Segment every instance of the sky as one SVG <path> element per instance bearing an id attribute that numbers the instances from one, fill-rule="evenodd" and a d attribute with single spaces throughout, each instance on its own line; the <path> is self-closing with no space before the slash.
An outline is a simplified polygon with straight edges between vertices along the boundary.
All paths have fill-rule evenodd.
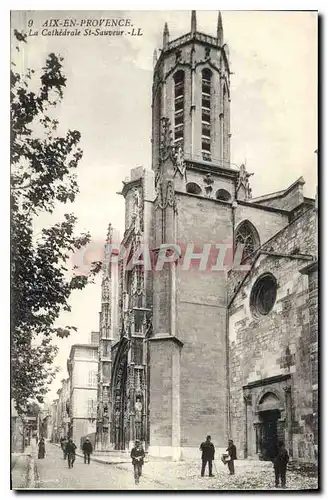
<path id="1" fill-rule="evenodd" d="M 11 30 L 28 31 L 28 20 L 33 21 L 32 32 L 38 31 L 38 35 L 28 37 L 28 42 L 18 61 L 13 50 L 12 56 L 21 71 L 28 67 L 40 71 L 48 54 L 54 52 L 64 57 L 64 70 L 67 80 L 63 101 L 54 112 L 59 121 L 61 134 L 74 129 L 81 131 L 81 147 L 84 153 L 78 168 L 79 195 L 73 204 L 59 207 L 53 216 L 41 216 L 36 224 L 36 231 L 59 220 L 65 212 L 72 212 L 79 218 L 78 231 L 91 231 L 93 249 L 103 246 L 109 222 L 123 235 L 124 229 L 124 198 L 117 194 L 131 169 L 141 165 L 151 169 L 151 92 L 154 50 L 161 47 L 164 22 L 168 22 L 171 40 L 190 31 L 190 11 L 92 11 L 12 11 Z M 247 170 L 254 173 L 251 182 L 254 197 L 285 188 L 301 176 L 305 178 L 304 195 L 314 198 L 317 182 L 317 159 L 314 152 L 317 148 L 317 14 L 312 12 L 224 11 L 222 15 L 225 41 L 229 44 L 231 64 L 231 162 L 239 165 L 246 161 Z M 100 278 L 97 283 L 73 294 L 70 301 L 73 311 L 61 317 L 62 323 L 75 325 L 79 330 L 68 339 L 58 340 L 59 352 L 55 363 L 62 368 L 48 393 L 49 402 L 55 397 L 62 378 L 67 377 L 66 364 L 71 345 L 89 341 L 91 331 L 97 331 L 100 306 Z M 114 17 L 127 18 L 144 33 L 139 37 L 75 37 L 41 36 L 41 25 L 49 18 L 101 19 Z M 197 30 L 216 37 L 217 11 L 197 11 Z"/>

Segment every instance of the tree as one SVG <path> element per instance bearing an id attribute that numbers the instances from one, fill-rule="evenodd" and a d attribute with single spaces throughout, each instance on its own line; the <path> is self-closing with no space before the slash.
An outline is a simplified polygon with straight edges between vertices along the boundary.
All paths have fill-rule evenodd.
<path id="1" fill-rule="evenodd" d="M 30 69 L 23 75 L 18 73 L 14 64 L 11 73 L 11 285 L 11 366 L 12 396 L 19 412 L 25 411 L 28 400 L 35 398 L 41 403 L 55 374 L 53 363 L 57 348 L 52 342 L 54 338 L 68 336 L 72 330 L 76 330 L 75 326 L 55 326 L 62 311 L 70 311 L 68 300 L 72 291 L 84 288 L 101 266 L 95 262 L 88 276 L 72 275 L 66 265 L 71 253 L 80 249 L 90 241 L 90 233 L 74 234 L 77 218 L 72 214 L 65 214 L 63 221 L 41 231 L 39 238 L 34 234 L 33 223 L 43 212 L 53 213 L 56 204 L 74 202 L 78 189 L 75 171 L 83 154 L 79 146 L 80 132 L 69 130 L 64 137 L 57 134 L 58 123 L 51 115 L 51 110 L 62 101 L 66 79 L 62 71 L 63 58 L 50 53 L 41 72 L 37 91 L 30 90 L 36 76 L 34 71 Z M 26 42 L 26 36 L 15 32 L 18 43 Z"/>

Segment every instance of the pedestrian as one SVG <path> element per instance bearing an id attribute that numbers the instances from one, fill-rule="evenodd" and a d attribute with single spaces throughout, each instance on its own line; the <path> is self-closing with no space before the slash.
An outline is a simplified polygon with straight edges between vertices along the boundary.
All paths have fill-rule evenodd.
<path id="1" fill-rule="evenodd" d="M 92 453 L 93 449 L 92 445 L 89 438 L 88 436 L 83 444 L 82 448 L 84 455 L 84 461 L 85 465 L 86 463 L 90 464 L 90 454 Z"/>
<path id="2" fill-rule="evenodd" d="M 61 437 L 60 440 L 61 447 L 63 452 L 63 457 L 65 461 L 66 459 L 66 446 L 68 442 L 68 440 L 65 435 L 64 437 Z"/>
<path id="3" fill-rule="evenodd" d="M 73 466 L 75 459 L 75 454 L 76 446 L 73 442 L 72 438 L 69 438 L 69 439 L 66 445 L 65 452 L 66 450 L 66 455 L 68 459 L 68 466 L 69 468 L 73 467 Z"/>
<path id="4" fill-rule="evenodd" d="M 234 475 L 235 473 L 234 464 L 234 460 L 238 459 L 237 458 L 236 447 L 233 443 L 233 441 L 234 440 L 230 439 L 228 441 L 228 448 L 225 450 L 228 452 L 229 458 L 228 456 L 229 460 L 227 462 L 230 475 Z"/>
<path id="5" fill-rule="evenodd" d="M 136 445 L 132 448 L 131 453 L 132 463 L 134 467 L 134 472 L 135 484 L 139 484 L 139 479 L 142 474 L 142 467 L 144 463 L 145 452 L 140 441 L 136 439 L 135 444 Z"/>
<path id="6" fill-rule="evenodd" d="M 202 455 L 201 459 L 202 459 L 201 475 L 203 478 L 205 471 L 206 465 L 208 462 L 209 476 L 210 477 L 214 477 L 212 473 L 212 461 L 214 460 L 215 452 L 215 448 L 212 442 L 211 441 L 211 437 L 212 436 L 208 435 L 205 442 L 201 443 L 200 448 L 201 452 L 202 450 Z"/>
<path id="7" fill-rule="evenodd" d="M 275 487 L 279 487 L 279 478 L 281 481 L 281 485 L 284 489 L 286 485 L 286 474 L 287 466 L 289 459 L 289 455 L 286 449 L 283 441 L 279 441 L 278 446 L 278 451 L 276 456 L 273 461 L 275 474 Z"/>
<path id="8" fill-rule="evenodd" d="M 38 446 L 38 459 L 43 459 L 45 456 L 45 445 L 44 438 L 41 438 L 41 439 Z"/>

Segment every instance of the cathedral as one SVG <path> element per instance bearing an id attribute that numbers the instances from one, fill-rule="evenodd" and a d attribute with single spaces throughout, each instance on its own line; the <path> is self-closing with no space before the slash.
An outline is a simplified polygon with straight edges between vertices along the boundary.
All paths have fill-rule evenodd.
<path id="1" fill-rule="evenodd" d="M 230 83 L 229 48 L 224 39 L 222 16 L 218 12 L 216 37 L 198 31 L 196 13 L 192 10 L 190 32 L 171 41 L 167 24 L 163 32 L 163 44 L 158 57 L 155 50 L 152 93 L 152 154 L 151 169 L 136 167 L 123 183 L 121 194 L 125 201 L 125 231 L 121 243 L 125 259 L 113 252 L 113 228 L 109 226 L 104 258 L 100 323 L 98 396 L 96 446 L 98 450 L 129 450 L 135 439 L 141 439 L 149 455 L 170 457 L 174 460 L 198 456 L 200 444 L 209 433 L 217 449 L 226 449 L 228 437 L 236 444 L 239 458 L 270 460 L 275 452 L 278 439 L 283 439 L 292 459 L 309 462 L 315 460 L 318 437 L 318 357 L 317 202 L 303 195 L 303 177 L 280 191 L 253 198 L 249 174 L 243 164 L 238 168 L 230 162 Z M 191 244 L 193 249 L 188 266 L 179 258 L 158 268 L 149 269 L 132 258 L 142 245 L 149 246 L 152 262 L 156 262 L 164 245 L 175 245 L 185 248 Z M 241 266 L 230 265 L 199 269 L 205 250 L 222 245 L 230 246 L 233 255 L 241 248 Z"/>

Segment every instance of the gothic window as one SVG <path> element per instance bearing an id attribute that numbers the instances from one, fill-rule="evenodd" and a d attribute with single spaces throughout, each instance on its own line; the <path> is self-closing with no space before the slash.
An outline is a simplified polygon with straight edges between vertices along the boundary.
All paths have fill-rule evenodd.
<path id="1" fill-rule="evenodd" d="M 207 161 L 211 161 L 211 86 L 212 72 L 208 69 L 204 69 L 202 72 L 202 155 L 203 159 Z"/>
<path id="2" fill-rule="evenodd" d="M 230 193 L 227 190 L 223 189 L 219 189 L 216 194 L 216 199 L 224 201 L 230 201 L 231 197 Z"/>
<path id="3" fill-rule="evenodd" d="M 184 130 L 184 86 L 185 76 L 184 71 L 180 70 L 175 73 L 174 78 L 174 144 L 177 150 L 178 150 L 180 146 L 183 150 Z"/>
<path id="4" fill-rule="evenodd" d="M 248 221 L 243 221 L 237 228 L 235 238 L 235 251 L 238 245 L 243 245 L 244 249 L 243 250 L 243 260 L 255 251 L 260 245 L 260 241 L 259 236 L 255 227 Z"/>
<path id="5" fill-rule="evenodd" d="M 88 378 L 88 387 L 92 388 L 96 388 L 97 386 L 97 372 L 95 371 L 89 371 Z"/>
<path id="6" fill-rule="evenodd" d="M 92 399 L 88 399 L 88 418 L 95 418 L 96 414 L 96 401 Z"/>
<path id="7" fill-rule="evenodd" d="M 201 194 L 202 191 L 201 188 L 198 184 L 193 182 L 188 182 L 186 186 L 186 190 L 188 193 L 195 194 Z"/>
<path id="8" fill-rule="evenodd" d="M 261 276 L 255 283 L 252 289 L 250 299 L 250 303 L 253 314 L 258 315 L 266 315 L 272 310 L 276 300 L 277 292 L 277 283 L 275 277 L 269 273 L 268 273 Z"/>

